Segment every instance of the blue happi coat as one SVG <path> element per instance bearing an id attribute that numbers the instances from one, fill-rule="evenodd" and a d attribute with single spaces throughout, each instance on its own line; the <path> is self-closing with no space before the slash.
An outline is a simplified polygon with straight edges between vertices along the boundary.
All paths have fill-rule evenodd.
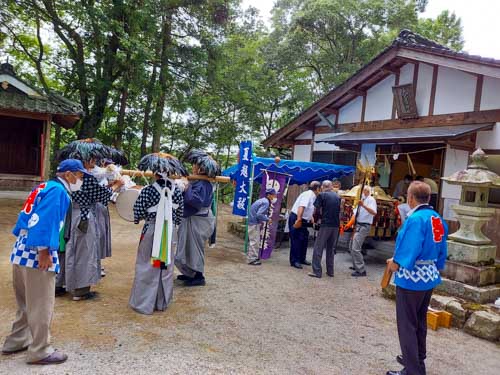
<path id="1" fill-rule="evenodd" d="M 30 194 L 24 204 L 12 233 L 17 237 L 11 256 L 11 263 L 38 269 L 38 247 L 48 248 L 53 259 L 53 266 L 50 271 L 58 272 L 59 268 L 57 256 L 57 252 L 59 248 L 60 232 L 63 229 L 65 217 L 70 204 L 70 198 L 66 190 L 63 185 L 55 181 L 47 181 L 36 187 Z"/>
<path id="2" fill-rule="evenodd" d="M 406 220 L 402 226 L 397 236 L 394 260 L 400 267 L 398 271 L 395 275 L 395 284 L 399 287 L 406 289 L 420 291 L 433 289 L 436 286 L 441 283 L 440 270 L 444 269 L 445 263 L 447 256 L 447 242 L 448 228 L 441 216 L 428 205 L 424 205 L 417 208 Z"/>

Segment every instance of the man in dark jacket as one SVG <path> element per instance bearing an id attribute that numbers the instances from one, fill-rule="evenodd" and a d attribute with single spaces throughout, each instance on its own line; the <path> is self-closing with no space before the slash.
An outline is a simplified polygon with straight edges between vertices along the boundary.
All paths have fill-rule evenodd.
<path id="1" fill-rule="evenodd" d="M 327 276 L 334 277 L 334 248 L 338 237 L 340 221 L 340 205 L 341 201 L 339 196 L 333 190 L 332 182 L 326 179 L 322 184 L 322 191 L 318 196 L 314 204 L 315 209 L 320 212 L 320 229 L 314 245 L 312 264 L 312 272 L 309 276 L 318 278 L 322 278 L 322 269 L 321 265 L 323 250 L 326 249 L 326 258 Z"/>

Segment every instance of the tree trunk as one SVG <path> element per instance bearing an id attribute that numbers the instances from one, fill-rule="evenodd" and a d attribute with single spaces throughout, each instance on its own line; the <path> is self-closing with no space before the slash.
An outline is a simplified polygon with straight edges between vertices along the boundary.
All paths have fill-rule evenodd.
<path id="1" fill-rule="evenodd" d="M 122 149 L 123 137 L 124 130 L 125 116 L 127 104 L 127 100 L 129 92 L 129 81 L 127 78 L 121 91 L 120 105 L 119 112 L 117 120 L 117 130 L 114 144 L 116 149 Z"/>
<path id="2" fill-rule="evenodd" d="M 159 80 L 159 93 L 155 110 L 152 117 L 153 133 L 152 152 L 159 152 L 161 143 L 161 135 L 163 120 L 163 113 L 165 105 L 169 74 L 168 70 L 169 66 L 168 60 L 169 54 L 169 50 L 171 46 L 171 31 L 172 13 L 169 12 L 163 16 L 162 31 L 162 43 Z"/>
<path id="3" fill-rule="evenodd" d="M 113 86 L 113 84 L 117 77 L 114 73 L 117 63 L 117 53 L 120 43 L 119 37 L 116 33 L 112 33 L 109 37 L 105 46 L 102 68 L 102 79 L 98 82 L 96 82 L 93 88 L 94 100 L 92 108 L 82 120 L 82 125 L 79 134 L 79 138 L 91 138 L 95 136 L 104 118 L 109 93 Z M 113 17 L 116 21 L 121 22 L 123 15 L 123 8 L 117 5 Z"/>
<path id="4" fill-rule="evenodd" d="M 153 69 L 148 87 L 147 88 L 147 97 L 144 112 L 144 119 L 142 132 L 141 149 L 141 157 L 148 153 L 147 148 L 147 139 L 149 134 L 150 126 L 149 124 L 153 99 L 154 89 L 156 84 L 157 74 L 157 68 L 156 63 L 153 67 Z M 157 49 L 158 53 L 155 55 L 159 55 L 159 49 Z"/>

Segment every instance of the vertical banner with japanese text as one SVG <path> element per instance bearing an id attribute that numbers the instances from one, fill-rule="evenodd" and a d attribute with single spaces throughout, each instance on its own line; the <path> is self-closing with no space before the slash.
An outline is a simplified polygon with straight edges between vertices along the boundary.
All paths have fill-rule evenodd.
<path id="1" fill-rule="evenodd" d="M 251 182 L 252 160 L 252 141 L 244 141 L 240 143 L 238 171 L 236 177 L 236 187 L 233 205 L 233 214 L 236 215 L 246 217 L 250 198 L 249 194 Z"/>
<path id="2" fill-rule="evenodd" d="M 261 198 L 265 196 L 266 189 L 274 188 L 277 193 L 277 199 L 275 203 L 271 203 L 269 209 L 269 216 L 273 222 L 270 225 L 262 224 L 261 229 L 262 242 L 261 243 L 261 259 L 269 259 L 275 244 L 276 236 L 279 222 L 281 205 L 287 185 L 287 175 L 282 174 L 270 171 L 262 175 L 262 182 L 260 194 Z"/>

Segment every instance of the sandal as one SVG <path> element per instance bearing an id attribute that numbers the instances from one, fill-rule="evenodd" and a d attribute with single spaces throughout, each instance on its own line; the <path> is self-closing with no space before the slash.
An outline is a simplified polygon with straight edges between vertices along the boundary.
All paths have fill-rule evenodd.
<path id="1" fill-rule="evenodd" d="M 68 355 L 55 351 L 52 354 L 45 358 L 44 359 L 32 362 L 28 362 L 28 364 L 33 365 L 44 365 L 59 364 L 64 363 L 68 359 Z"/>

